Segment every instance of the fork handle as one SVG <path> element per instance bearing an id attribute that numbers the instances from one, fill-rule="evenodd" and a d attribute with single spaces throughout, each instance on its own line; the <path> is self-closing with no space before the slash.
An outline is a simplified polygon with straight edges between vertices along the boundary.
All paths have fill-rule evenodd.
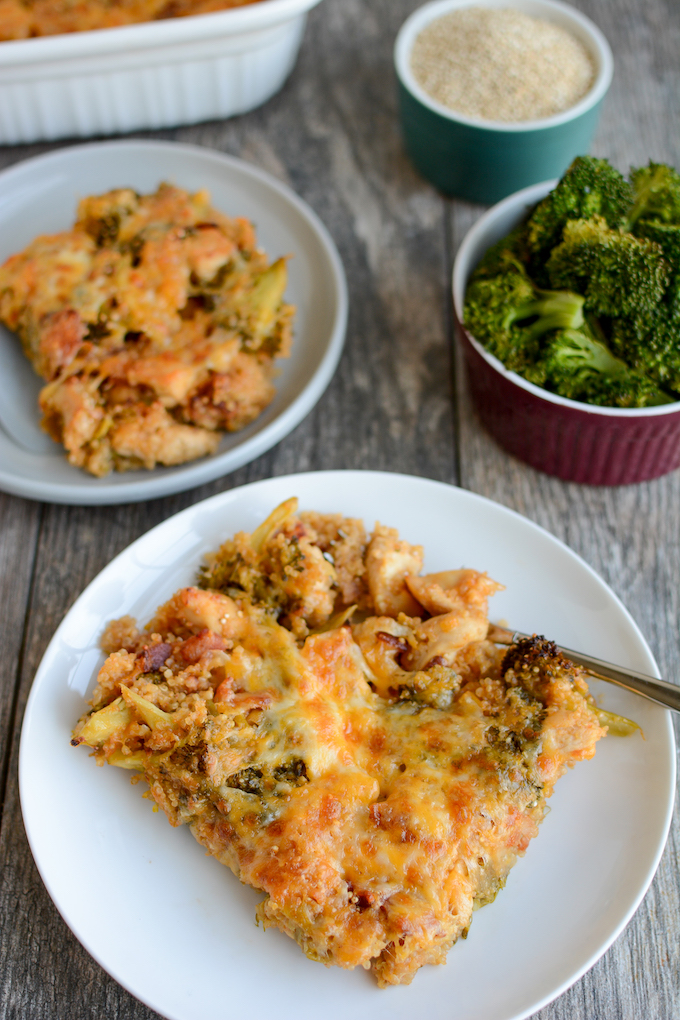
<path id="1" fill-rule="evenodd" d="M 665 681 L 653 678 L 629 669 L 625 670 L 602 660 L 559 646 L 565 656 L 586 669 L 589 674 L 597 678 L 609 681 L 625 689 L 639 694 L 648 699 L 680 713 L 680 687 Z"/>
<path id="2" fill-rule="evenodd" d="M 616 666 L 610 663 L 558 645 L 558 647 L 566 657 L 584 668 L 593 677 L 611 682 L 627 690 L 631 691 L 672 710 L 680 713 L 680 687 L 636 671 Z M 500 644 L 513 644 L 520 640 L 531 637 L 531 635 L 516 631 L 511 631 L 492 625 L 490 629 L 489 639 Z"/>

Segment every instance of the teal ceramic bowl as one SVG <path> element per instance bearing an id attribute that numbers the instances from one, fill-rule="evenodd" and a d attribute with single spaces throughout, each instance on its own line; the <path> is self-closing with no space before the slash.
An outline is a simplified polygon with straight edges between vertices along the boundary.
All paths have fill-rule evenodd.
<path id="1" fill-rule="evenodd" d="M 613 73 L 613 57 L 605 37 L 589 19 L 569 5 L 552 0 L 435 0 L 414 11 L 403 25 L 396 40 L 394 58 L 399 85 L 401 122 L 407 151 L 419 172 L 445 194 L 483 204 L 492 204 L 514 192 L 537 182 L 560 177 L 576 155 L 587 153 Z M 468 6 L 513 7 L 529 15 L 550 21 L 566 29 L 584 44 L 592 58 L 595 70 L 595 79 L 588 93 L 575 105 L 562 113 L 540 120 L 511 123 L 488 121 L 459 114 L 431 98 L 416 81 L 411 69 L 411 52 L 416 37 L 430 22 L 455 9 Z"/>

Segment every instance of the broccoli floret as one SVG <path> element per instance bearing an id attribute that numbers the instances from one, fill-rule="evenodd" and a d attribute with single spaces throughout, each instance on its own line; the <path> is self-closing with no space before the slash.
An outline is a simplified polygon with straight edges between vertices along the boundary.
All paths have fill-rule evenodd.
<path id="1" fill-rule="evenodd" d="M 489 276 L 495 276 L 512 268 L 516 268 L 522 271 L 527 260 L 528 256 L 526 241 L 527 228 L 525 223 L 522 223 L 488 249 L 475 269 L 474 277 Z"/>
<path id="2" fill-rule="evenodd" d="M 669 264 L 673 273 L 680 273 L 680 225 L 670 224 L 656 220 L 640 220 L 635 231 L 636 236 L 652 241 L 659 245 L 665 258 Z"/>
<path id="3" fill-rule="evenodd" d="M 654 242 L 659 245 L 670 268 L 671 275 L 665 298 L 672 318 L 676 323 L 676 328 L 680 331 L 680 225 L 669 224 L 655 220 L 642 220 L 637 223 L 636 234 Z"/>
<path id="4" fill-rule="evenodd" d="M 676 401 L 680 395 L 680 322 L 671 302 L 667 301 L 659 306 L 657 313 L 652 321 L 643 323 L 638 320 L 621 318 L 611 322 L 611 345 L 613 350 L 637 370 L 642 371 L 659 386 L 673 394 Z"/>
<path id="5" fill-rule="evenodd" d="M 642 371 L 629 367 L 626 362 L 616 356 L 601 342 L 589 335 L 587 330 L 563 330 L 549 341 L 543 361 L 547 387 L 562 396 L 602 406 L 637 407 L 653 406 L 671 402 L 672 398 L 666 394 Z"/>
<path id="6" fill-rule="evenodd" d="M 634 192 L 634 204 L 627 217 L 628 229 L 637 231 L 636 226 L 641 219 L 650 219 L 669 224 L 680 224 L 680 174 L 670 166 L 650 162 L 647 167 L 632 169 L 630 176 Z"/>
<path id="7" fill-rule="evenodd" d="M 564 227 L 563 242 L 554 248 L 545 267 L 551 284 L 555 288 L 573 289 L 585 295 L 585 309 L 598 316 L 613 317 L 621 316 L 648 319 L 653 316 L 669 281 L 669 267 L 658 244 L 646 239 L 639 239 L 630 234 L 609 228 L 602 217 L 595 216 L 588 220 L 572 220 Z"/>
<path id="8" fill-rule="evenodd" d="M 537 288 L 520 264 L 513 264 L 507 271 L 493 277 L 474 275 L 467 289 L 464 315 L 465 325 L 479 341 L 511 370 L 523 372 L 538 359 L 540 352 L 540 338 L 551 330 L 571 327 L 578 328 L 583 322 L 583 297 L 573 293 L 544 291 Z"/>
<path id="9" fill-rule="evenodd" d="M 564 227 L 570 220 L 587 219 L 593 216 L 601 216 L 609 227 L 614 229 L 624 225 L 633 203 L 633 190 L 620 173 L 604 159 L 582 156 L 576 158 L 553 191 L 537 205 L 527 224 L 527 245 L 534 258 L 532 265 L 541 266 L 546 260 L 551 249 L 561 241 Z"/>

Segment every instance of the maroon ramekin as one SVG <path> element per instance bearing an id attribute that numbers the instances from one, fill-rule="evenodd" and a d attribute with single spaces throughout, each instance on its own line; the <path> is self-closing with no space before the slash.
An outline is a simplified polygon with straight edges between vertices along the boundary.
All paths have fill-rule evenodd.
<path id="1" fill-rule="evenodd" d="M 517 192 L 490 209 L 468 232 L 456 256 L 453 275 L 453 297 L 459 337 L 464 354 L 472 399 L 482 422 L 495 439 L 509 452 L 539 470 L 564 480 L 594 485 L 623 485 L 656 478 L 680 467 L 680 402 L 655 407 L 636 409 L 604 408 L 566 399 L 535 386 L 504 367 L 500 361 L 486 351 L 462 325 L 465 289 L 470 275 L 486 250 L 521 221 L 531 208 L 556 185 L 551 180 Z"/>

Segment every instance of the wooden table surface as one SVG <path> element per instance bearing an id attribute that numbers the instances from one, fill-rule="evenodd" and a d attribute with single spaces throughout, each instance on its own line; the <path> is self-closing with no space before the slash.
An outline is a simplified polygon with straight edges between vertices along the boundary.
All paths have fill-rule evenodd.
<path id="1" fill-rule="evenodd" d="M 18 742 L 24 707 L 35 671 L 55 628 L 86 584 L 123 548 L 158 522 L 203 498 L 250 481 L 291 472 L 331 468 L 379 469 L 415 474 L 465 487 L 521 512 L 566 542 L 603 576 L 637 620 L 667 679 L 679 678 L 680 472 L 650 483 L 614 489 L 580 487 L 540 475 L 502 452 L 482 429 L 471 408 L 459 362 L 453 355 L 449 279 L 456 248 L 481 208 L 444 199 L 417 176 L 404 155 L 398 129 L 391 51 L 398 27 L 420 0 L 325 0 L 310 17 L 299 62 L 282 92 L 261 109 L 240 118 L 152 134 L 214 148 L 247 159 L 289 184 L 316 210 L 334 237 L 345 264 L 352 301 L 346 349 L 330 387 L 307 419 L 273 450 L 232 475 L 192 491 L 146 503 L 97 508 L 44 505 L 0 493 L 0 791 L 0 1017 L 4 1020 L 139 1020 L 156 1016 L 107 976 L 72 936 L 48 897 L 33 863 L 22 824 L 17 785 Z M 652 158 L 680 166 L 680 3 L 676 0 L 577 0 L 577 6 L 596 21 L 611 42 L 617 70 L 592 150 L 623 170 Z M 637 914 L 615 944 L 585 977 L 537 1016 L 544 1020 L 678 1020 L 680 1016 L 680 815 L 679 811 L 656 878 Z M 39 145 L 0 149 L 2 167 L 57 146 Z"/>

